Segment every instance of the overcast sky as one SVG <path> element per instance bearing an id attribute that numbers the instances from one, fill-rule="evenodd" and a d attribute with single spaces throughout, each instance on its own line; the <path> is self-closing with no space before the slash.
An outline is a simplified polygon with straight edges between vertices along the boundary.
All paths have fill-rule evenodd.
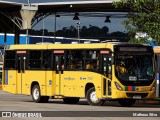
<path id="1" fill-rule="evenodd" d="M 95 18 L 79 16 L 80 20 L 79 23 L 80 21 L 80 26 L 85 26 L 89 27 L 89 25 L 101 27 L 106 26 L 109 28 L 109 32 L 111 33 L 112 32 L 119 31 L 124 32 L 125 30 L 124 26 L 121 24 L 123 20 L 122 18 L 110 18 L 111 22 L 112 23 L 105 23 L 105 18 L 99 18 L 97 17 Z M 62 29 L 64 27 L 70 27 L 71 25 L 76 27 L 77 25 L 75 19 L 73 22 L 73 17 L 66 16 L 62 16 L 58 18 L 57 19 L 57 30 L 60 29 Z M 52 16 L 54 15 L 50 16 L 44 19 L 44 24 L 44 28 L 49 30 L 50 32 L 54 32 L 54 16 Z M 31 2 L 29 3 L 44 2 L 56 2 L 73 1 L 94 1 L 92 0 L 29 0 Z M 32 29 L 43 29 L 43 23 L 41 22 L 40 22 Z M 28 3 L 28 0 L 3 0 L 4 1 L 19 2 L 24 3 Z"/>

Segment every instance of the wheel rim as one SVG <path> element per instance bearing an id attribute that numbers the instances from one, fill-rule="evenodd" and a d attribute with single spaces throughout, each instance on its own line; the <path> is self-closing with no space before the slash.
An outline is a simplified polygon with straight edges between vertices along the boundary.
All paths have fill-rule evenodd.
<path id="1" fill-rule="evenodd" d="M 33 94 L 34 99 L 37 100 L 39 97 L 39 91 L 36 87 L 36 89 L 34 89 Z"/>
<path id="2" fill-rule="evenodd" d="M 99 100 L 96 96 L 96 92 L 94 91 L 92 92 L 91 92 L 90 96 L 90 100 L 94 103 L 100 102 L 99 101 Z"/>

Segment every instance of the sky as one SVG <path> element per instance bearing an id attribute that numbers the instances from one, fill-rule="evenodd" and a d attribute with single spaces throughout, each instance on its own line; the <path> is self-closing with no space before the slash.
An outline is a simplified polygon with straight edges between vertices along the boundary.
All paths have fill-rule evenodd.
<path id="1" fill-rule="evenodd" d="M 96 17 L 92 18 L 94 17 L 87 17 L 79 16 L 80 20 L 78 21 L 73 20 L 73 17 L 66 16 L 62 16 L 58 18 L 57 18 L 56 22 L 56 26 L 57 30 L 59 30 L 63 28 L 64 27 L 68 27 L 72 26 L 77 27 L 77 26 L 76 22 L 80 22 L 80 27 L 85 26 L 89 27 L 90 25 L 95 26 L 97 26 L 101 28 L 101 27 L 106 26 L 109 28 L 109 33 L 119 31 L 124 32 L 126 31 L 123 25 L 122 26 L 122 21 L 125 19 L 119 18 L 110 18 L 111 22 L 112 23 L 106 23 L 104 22 L 106 18 L 99 17 L 101 18 Z M 54 19 L 55 19 L 53 15 L 50 16 L 44 19 L 45 20 L 40 22 L 34 27 L 33 28 L 33 29 L 38 30 L 43 29 L 43 25 L 44 27 L 44 29 L 48 29 L 49 32 L 54 32 L 54 23 L 55 23 Z M 42 3 L 47 2 L 57 2 L 74 1 L 94 1 L 92 0 L 29 0 L 30 2 L 31 3 L 44 2 Z M 24 3 L 28 3 L 28 0 L 2 0 L 5 1 L 17 2 Z M 98 0 L 94 0 L 96 1 Z"/>

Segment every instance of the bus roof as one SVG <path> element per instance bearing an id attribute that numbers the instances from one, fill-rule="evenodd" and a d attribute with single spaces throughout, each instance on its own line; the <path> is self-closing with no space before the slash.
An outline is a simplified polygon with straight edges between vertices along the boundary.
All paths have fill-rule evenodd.
<path id="1" fill-rule="evenodd" d="M 94 48 L 92 49 L 97 48 L 105 48 L 107 44 L 108 48 L 109 46 L 109 44 L 99 43 L 98 44 L 94 43 L 90 43 L 88 44 L 37 44 L 23 45 L 10 45 L 9 49 L 81 49 Z"/>
<path id="2" fill-rule="evenodd" d="M 114 45 L 138 45 L 145 46 L 149 46 L 151 45 L 139 44 L 133 44 L 129 43 L 115 42 L 113 43 L 111 42 L 107 43 L 95 43 L 83 44 L 85 43 L 81 44 L 35 44 L 19 45 L 11 45 L 10 44 L 9 49 L 18 49 L 16 50 L 23 49 L 86 49 L 90 48 L 93 49 L 104 48 L 108 48 L 112 49 Z"/>

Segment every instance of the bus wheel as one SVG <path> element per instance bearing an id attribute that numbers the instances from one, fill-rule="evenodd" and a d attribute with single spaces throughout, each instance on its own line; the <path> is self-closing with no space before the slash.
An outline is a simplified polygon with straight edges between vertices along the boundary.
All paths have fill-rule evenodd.
<path id="1" fill-rule="evenodd" d="M 91 88 L 87 91 L 87 93 L 86 98 L 88 103 L 91 105 L 95 106 L 99 106 L 103 104 L 105 101 L 101 99 L 98 99 L 96 96 L 96 92 L 94 87 L 93 87 Z"/>
<path id="2" fill-rule="evenodd" d="M 120 99 L 122 100 L 118 100 L 118 102 L 121 106 L 128 107 L 132 106 L 136 101 L 137 100 L 131 99 Z"/>
<path id="3" fill-rule="evenodd" d="M 39 85 L 34 85 L 32 89 L 32 98 L 34 102 L 39 103 L 43 102 L 45 99 L 44 98 L 46 97 L 42 96 L 41 97 Z"/>
<path id="4" fill-rule="evenodd" d="M 79 98 L 77 97 L 65 97 L 67 98 L 63 98 L 64 103 L 69 104 L 77 104 L 79 102 Z"/>

